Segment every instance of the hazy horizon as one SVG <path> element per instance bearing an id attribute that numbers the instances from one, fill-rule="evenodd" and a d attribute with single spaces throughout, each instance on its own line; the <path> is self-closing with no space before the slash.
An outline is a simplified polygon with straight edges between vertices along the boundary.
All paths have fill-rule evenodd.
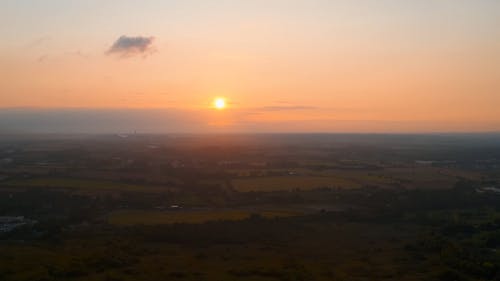
<path id="1" fill-rule="evenodd" d="M 198 111 L 185 111 L 173 109 L 43 109 L 13 108 L 0 110 L 0 134 L 45 134 L 112 134 L 131 133 L 135 132 L 149 134 L 188 133 L 373 133 L 392 134 L 463 133 L 496 133 L 500 130 L 490 130 L 483 124 L 479 124 L 475 129 L 463 130 L 458 122 L 452 126 L 448 123 L 441 124 L 434 122 L 433 128 L 429 129 L 429 123 L 416 121 L 410 122 L 371 120 L 338 120 L 332 123 L 325 119 L 318 130 L 319 120 L 314 121 L 315 126 L 311 128 L 311 122 L 301 120 L 285 122 L 252 122 L 241 120 L 245 117 L 225 115 L 226 120 L 241 118 L 236 122 L 223 125 L 206 123 L 211 118 L 206 113 Z M 500 122 L 490 127 L 495 128 L 500 127 Z"/>

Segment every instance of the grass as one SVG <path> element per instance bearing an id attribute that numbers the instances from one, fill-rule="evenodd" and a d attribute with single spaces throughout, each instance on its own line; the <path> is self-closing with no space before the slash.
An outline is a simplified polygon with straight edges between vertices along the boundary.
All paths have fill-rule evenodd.
<path id="1" fill-rule="evenodd" d="M 262 177 L 254 178 L 236 179 L 232 181 L 234 188 L 238 191 L 246 192 L 251 191 L 280 191 L 300 189 L 303 190 L 309 190 L 324 187 L 357 188 L 361 186 L 360 184 L 353 181 L 338 177 L 303 176 L 284 176 L 280 177 Z"/>
<path id="2" fill-rule="evenodd" d="M 178 211 L 154 211 L 132 210 L 125 210 L 113 212 L 108 215 L 107 219 L 110 224 L 123 226 L 134 225 L 154 225 L 163 224 L 186 223 L 194 224 L 203 223 L 211 221 L 231 221 L 242 220 L 248 218 L 253 214 L 259 214 L 264 217 L 270 218 L 292 216 L 298 215 L 304 212 L 296 210 L 272 209 L 254 211 L 242 209 L 226 209 L 224 210 L 200 210 Z"/>
<path id="3" fill-rule="evenodd" d="M 250 172 L 260 174 L 265 174 L 267 172 L 277 172 L 286 173 L 290 170 L 282 169 L 266 170 L 257 170 L 247 171 L 243 169 L 236 169 L 230 171 L 239 177 L 232 181 L 234 187 L 239 191 L 278 191 L 291 190 L 299 188 L 305 190 L 321 187 L 329 187 L 352 188 L 367 186 L 392 187 L 399 185 L 408 188 L 452 188 L 459 178 L 464 178 L 472 180 L 481 180 L 481 174 L 452 168 L 430 167 L 422 167 L 410 166 L 412 167 L 388 168 L 377 170 L 341 170 L 337 169 L 317 170 L 313 170 L 302 168 L 290 169 L 298 174 L 294 176 L 278 176 L 250 177 Z"/>
<path id="4" fill-rule="evenodd" d="M 3 183 L 6 185 L 16 187 L 26 187 L 53 188 L 67 189 L 86 190 L 95 191 L 99 190 L 106 191 L 163 191 L 166 189 L 158 186 L 151 186 L 131 184 L 110 181 L 86 179 L 64 178 L 35 178 L 31 179 L 13 180 Z"/>
<path id="5" fill-rule="evenodd" d="M 66 240 L 58 245 L 39 243 L 32 245 L 26 243 L 10 245 L 0 243 L 0 271 L 3 275 L 1 279 L 6 281 L 51 280 L 55 279 L 53 274 L 65 274 L 63 280 L 121 280 L 125 281 L 150 280 L 215 280 L 219 281 L 242 280 L 267 281 L 278 280 L 409 280 L 421 280 L 398 275 L 392 278 L 397 270 L 405 269 L 401 263 L 395 264 L 395 259 L 405 254 L 401 251 L 402 245 L 413 238 L 414 233 L 413 229 L 395 229 L 394 227 L 369 224 L 326 224 L 319 226 L 309 226 L 304 238 L 294 242 L 291 247 L 289 243 L 273 243 L 257 241 L 246 244 L 211 244 L 203 247 L 195 246 L 184 246 L 166 243 L 144 242 L 141 237 L 128 238 L 93 235 Z M 122 265 L 114 267 L 106 266 L 104 271 L 96 270 L 96 261 L 120 261 Z M 399 237 L 401 242 L 391 242 L 391 237 Z M 84 275 L 70 276 L 80 270 Z M 287 229 L 283 228 L 284 238 Z M 380 276 L 386 273 L 390 276 Z"/>

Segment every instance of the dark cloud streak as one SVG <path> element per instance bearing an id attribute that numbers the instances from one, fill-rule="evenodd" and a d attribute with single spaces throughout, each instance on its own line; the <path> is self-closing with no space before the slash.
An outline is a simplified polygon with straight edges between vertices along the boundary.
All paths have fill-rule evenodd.
<path id="1" fill-rule="evenodd" d="M 262 107 L 257 110 L 264 111 L 285 111 L 304 110 L 313 110 L 318 109 L 317 107 L 307 106 L 265 106 L 267 107 Z"/>
<path id="2" fill-rule="evenodd" d="M 134 37 L 124 35 L 120 36 L 106 52 L 107 55 L 111 55 L 114 54 L 118 55 L 122 57 L 129 57 L 133 56 L 138 55 L 146 56 L 154 52 L 155 50 L 153 46 L 154 37 L 150 37 L 138 36 Z"/>
<path id="3" fill-rule="evenodd" d="M 202 132 L 206 129 L 205 120 L 198 114 L 192 112 L 173 109 L 33 109 L 14 108 L 0 110 L 0 134 L 11 133 L 128 133 L 136 131 L 151 133 L 178 132 Z"/>

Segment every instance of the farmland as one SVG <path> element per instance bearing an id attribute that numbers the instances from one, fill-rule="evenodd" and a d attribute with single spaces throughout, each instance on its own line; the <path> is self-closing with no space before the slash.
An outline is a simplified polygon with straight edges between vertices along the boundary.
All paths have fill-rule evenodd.
<path id="1" fill-rule="evenodd" d="M 114 182 L 105 180 L 69 178 L 41 177 L 43 178 L 23 179 L 7 181 L 3 185 L 14 187 L 23 188 L 35 188 L 58 189 L 64 189 L 76 191 L 92 191 L 96 192 L 103 191 L 130 191 L 153 192 L 162 192 L 166 191 L 165 188 L 157 186 L 152 186 L 145 184 L 131 184 L 120 182 Z"/>
<path id="2" fill-rule="evenodd" d="M 355 188 L 360 186 L 359 184 L 342 178 L 328 177 L 295 176 L 290 176 L 288 177 L 266 177 L 247 179 L 237 179 L 232 182 L 236 190 L 243 192 L 250 191 L 290 191 L 295 189 L 304 190 L 308 190 L 320 188 Z"/>
<path id="3" fill-rule="evenodd" d="M 239 210 L 235 209 L 219 210 L 196 210 L 156 211 L 149 211 L 133 210 L 117 211 L 108 215 L 107 219 L 109 223 L 116 225 L 156 225 L 182 223 L 192 223 L 197 224 L 216 221 L 235 221 L 247 219 L 254 215 L 258 215 L 267 218 L 272 218 L 294 216 L 301 215 L 302 211 L 292 208 L 288 209 L 283 209 Z"/>
<path id="4" fill-rule="evenodd" d="M 499 263 L 500 197 L 497 193 L 500 177 L 500 142 L 492 142 L 491 137 L 446 136 L 422 136 L 410 144 L 404 136 L 307 135 L 219 136 L 138 136 L 128 139 L 107 136 L 40 139 L 36 141 L 0 138 L 0 217 L 30 222 L 0 233 L 0 280 L 12 281 L 53 280 L 255 280 L 277 280 L 494 280 L 500 272 Z"/>

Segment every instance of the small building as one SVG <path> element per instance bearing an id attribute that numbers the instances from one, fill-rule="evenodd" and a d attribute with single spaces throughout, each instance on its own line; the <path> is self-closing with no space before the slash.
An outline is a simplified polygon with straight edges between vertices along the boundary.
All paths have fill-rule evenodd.
<path id="1" fill-rule="evenodd" d="M 488 186 L 484 187 L 480 187 L 476 189 L 476 192 L 479 193 L 492 193 L 499 194 L 500 196 L 500 188 L 493 186 Z"/>
<path id="2" fill-rule="evenodd" d="M 33 221 L 25 219 L 23 216 L 0 216 L 0 233 L 6 233 L 11 231 L 18 227 L 29 224 L 33 224 L 35 222 Z"/>

